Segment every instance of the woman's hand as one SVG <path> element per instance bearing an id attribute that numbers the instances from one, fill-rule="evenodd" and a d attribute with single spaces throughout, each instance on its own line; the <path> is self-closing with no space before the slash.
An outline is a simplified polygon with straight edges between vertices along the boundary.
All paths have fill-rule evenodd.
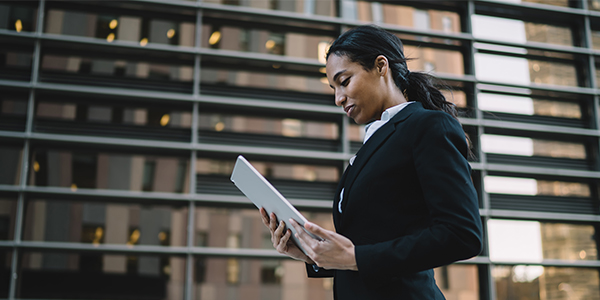
<path id="1" fill-rule="evenodd" d="M 357 271 L 358 269 L 356 261 L 353 243 L 347 238 L 332 231 L 324 229 L 313 223 L 307 222 L 303 225 L 309 232 L 322 238 L 324 240 L 318 240 L 313 238 L 304 231 L 302 227 L 295 220 L 290 219 L 291 224 L 298 231 L 296 235 L 300 241 L 301 245 L 305 250 L 307 255 L 320 267 L 327 269 L 352 270 Z"/>
<path id="2" fill-rule="evenodd" d="M 276 215 L 273 213 L 269 216 L 264 208 L 260 208 L 260 212 L 264 225 L 268 227 L 270 231 L 271 235 L 271 240 L 275 249 L 280 253 L 284 254 L 294 259 L 303 261 L 309 264 L 314 264 L 314 262 L 300 250 L 291 238 L 292 233 L 290 229 L 286 230 L 284 221 L 280 221 L 278 225 Z"/>

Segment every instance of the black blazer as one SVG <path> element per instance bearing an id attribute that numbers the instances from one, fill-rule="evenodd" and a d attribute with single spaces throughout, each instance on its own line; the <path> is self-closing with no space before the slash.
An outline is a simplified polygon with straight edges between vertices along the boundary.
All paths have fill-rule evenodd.
<path id="1" fill-rule="evenodd" d="M 425 109 L 417 102 L 408 105 L 374 133 L 358 152 L 354 163 L 346 169 L 339 183 L 333 207 L 334 224 L 337 232 L 347 237 L 354 243 L 358 271 L 329 270 L 319 269 L 316 273 L 312 266 L 306 266 L 309 277 L 334 276 L 334 298 L 342 300 L 355 299 L 413 299 L 417 300 L 444 299 L 434 280 L 433 268 L 478 255 L 482 248 L 482 226 L 479 212 L 477 195 L 471 177 L 471 168 L 467 161 L 468 146 L 462 126 L 447 113 Z M 343 187 L 344 191 L 341 214 L 338 210 L 339 195 Z"/>

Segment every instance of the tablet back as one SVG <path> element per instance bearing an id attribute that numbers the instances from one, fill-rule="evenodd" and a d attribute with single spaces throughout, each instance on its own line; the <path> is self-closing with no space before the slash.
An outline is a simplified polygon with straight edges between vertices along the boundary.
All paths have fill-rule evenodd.
<path id="1" fill-rule="evenodd" d="M 237 159 L 230 179 L 236 186 L 241 191 L 259 208 L 263 207 L 269 215 L 273 212 L 277 216 L 278 220 L 282 220 L 286 223 L 286 227 L 292 230 L 292 237 L 298 246 L 301 245 L 295 236 L 296 232 L 289 222 L 290 218 L 296 220 L 302 227 L 307 220 L 281 194 L 240 154 Z M 319 240 L 319 238 L 307 232 L 310 235 Z"/>

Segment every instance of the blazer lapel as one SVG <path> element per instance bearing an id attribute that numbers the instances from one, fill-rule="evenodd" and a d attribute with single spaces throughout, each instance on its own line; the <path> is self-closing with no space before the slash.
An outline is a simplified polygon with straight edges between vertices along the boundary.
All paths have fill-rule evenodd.
<path id="1" fill-rule="evenodd" d="M 344 174 L 346 178 L 342 178 L 344 191 L 342 207 L 342 211 L 344 211 L 349 199 L 348 196 L 354 182 L 360 172 L 367 163 L 372 155 L 380 148 L 396 129 L 396 125 L 407 118 L 417 109 L 422 109 L 421 103 L 416 102 L 409 105 L 400 111 L 387 123 L 377 130 L 361 148 L 356 155 L 356 158 L 353 165 L 347 171 L 348 174 Z M 339 189 L 337 193 L 341 193 Z M 339 200 L 339 194 L 337 197 Z"/>

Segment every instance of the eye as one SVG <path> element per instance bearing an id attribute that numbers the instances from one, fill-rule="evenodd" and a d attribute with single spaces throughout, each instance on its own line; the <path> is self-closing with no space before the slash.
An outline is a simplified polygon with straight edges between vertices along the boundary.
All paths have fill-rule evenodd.
<path id="1" fill-rule="evenodd" d="M 348 85 L 350 78 L 349 76 L 348 78 L 341 82 L 341 85 L 344 86 L 344 87 Z"/>

